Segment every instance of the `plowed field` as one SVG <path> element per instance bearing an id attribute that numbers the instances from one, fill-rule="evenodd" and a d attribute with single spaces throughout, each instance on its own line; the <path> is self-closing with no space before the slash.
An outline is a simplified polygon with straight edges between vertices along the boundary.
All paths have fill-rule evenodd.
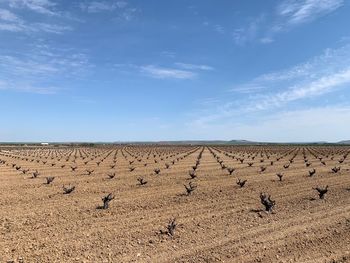
<path id="1" fill-rule="evenodd" d="M 59 147 L 15 148 L 0 148 L 0 262 L 350 262 L 350 164 L 350 147 L 244 146 L 116 146 L 112 147 L 70 148 Z M 260 201 L 260 192 L 270 195 L 275 204 L 271 212 L 265 212 L 265 208 Z M 114 196 L 107 209 L 98 209 L 103 203 L 101 199 L 110 193 Z M 176 223 L 174 235 L 167 232 L 167 225 L 174 218 Z M 328 184 L 327 192 L 321 200 L 315 187 L 324 190 Z M 185 188 L 191 183 L 196 188 L 188 195 Z M 71 193 L 64 194 L 63 187 L 75 187 Z M 247 180 L 242 188 L 237 183 L 238 179 Z M 141 186 L 138 180 L 141 176 L 147 183 Z M 47 177 L 56 177 L 47 185 Z M 282 174 L 282 181 L 277 176 L 277 172 Z M 308 172 L 313 170 L 317 171 L 312 175 Z"/>

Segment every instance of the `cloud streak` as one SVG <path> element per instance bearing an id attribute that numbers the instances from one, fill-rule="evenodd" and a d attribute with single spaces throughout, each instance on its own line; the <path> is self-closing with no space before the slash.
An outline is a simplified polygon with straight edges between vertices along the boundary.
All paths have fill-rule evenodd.
<path id="1" fill-rule="evenodd" d="M 114 12 L 114 10 L 117 15 L 113 18 L 116 19 L 122 20 L 126 21 L 129 21 L 133 19 L 138 12 L 139 11 L 137 8 L 129 7 L 128 3 L 125 1 L 116 1 L 110 0 L 112 1 L 87 1 L 80 3 L 80 9 L 84 12 L 91 14 L 108 13 Z"/>
<path id="2" fill-rule="evenodd" d="M 277 8 L 278 15 L 286 19 L 288 24 L 298 24 L 310 21 L 319 17 L 325 15 L 334 11 L 343 6 L 344 2 L 343 0 L 284 0 Z"/>
<path id="3" fill-rule="evenodd" d="M 43 22 L 30 22 L 17 15 L 11 11 L 7 9 L 0 8 L 0 31 L 19 32 L 23 32 L 28 34 L 32 33 L 43 32 L 48 33 L 61 34 L 66 31 L 72 30 L 71 26 L 66 26 Z"/>
<path id="4" fill-rule="evenodd" d="M 0 72 L 2 72 L 0 79 L 0 85 L 1 89 L 44 94 L 53 94 L 63 89 L 56 85 L 58 78 L 60 82 L 69 79 L 73 79 L 84 74 L 91 66 L 86 55 L 82 53 L 75 53 L 70 50 L 54 49 L 42 44 L 26 50 L 23 54 L 12 54 L 0 55 Z"/>
<path id="5" fill-rule="evenodd" d="M 275 89 L 279 87 L 285 87 L 289 85 L 290 87 L 299 86 L 307 86 L 325 77 L 340 73 L 346 70 L 350 65 L 350 46 L 349 44 L 337 49 L 326 49 L 321 55 L 287 69 L 263 74 L 248 82 L 240 85 L 236 85 L 231 91 L 245 93 L 255 92 L 260 89 L 261 91 Z"/>
<path id="6" fill-rule="evenodd" d="M 15 14 L 8 10 L 4 9 L 0 9 L 0 20 L 1 20 L 9 22 L 18 22 L 20 20 Z"/>
<path id="7" fill-rule="evenodd" d="M 52 95 L 56 94 L 59 90 L 59 88 L 52 86 L 36 86 L 28 84 L 26 84 L 18 82 L 10 82 L 0 81 L 0 90 L 9 90 L 21 92 L 38 94 L 45 95 Z"/>
<path id="8" fill-rule="evenodd" d="M 55 10 L 54 12 L 54 8 L 57 4 L 49 0 L 2 0 L 1 2 L 9 3 L 7 4 L 12 8 L 23 9 L 27 9 L 40 14 L 48 15 L 52 16 L 54 15 L 58 15 L 58 14 Z"/>
<path id="9" fill-rule="evenodd" d="M 153 78 L 162 79 L 192 79 L 196 77 L 196 73 L 187 70 L 183 70 L 172 68 L 160 67 L 152 65 L 148 65 L 144 66 L 141 66 L 140 69 L 141 72 Z"/>
<path id="10" fill-rule="evenodd" d="M 247 26 L 241 27 L 234 30 L 232 35 L 233 37 L 234 42 L 238 45 L 242 46 L 250 42 L 255 39 L 259 34 L 261 29 L 260 26 L 265 21 L 266 17 L 263 13 L 261 15 L 253 19 L 249 22 Z"/>
<path id="11" fill-rule="evenodd" d="M 133 71 L 133 72 L 137 71 L 143 75 L 151 78 L 158 79 L 169 79 L 188 80 L 193 79 L 198 77 L 200 73 L 206 72 L 214 70 L 214 68 L 208 65 L 200 64 L 193 64 L 187 63 L 177 62 L 166 66 L 162 66 L 151 64 L 146 65 L 124 64 L 114 64 L 115 68 L 120 72 L 124 72 L 125 73 Z"/>
<path id="12" fill-rule="evenodd" d="M 214 70 L 214 68 L 210 66 L 206 65 L 202 65 L 190 64 L 177 62 L 176 64 L 175 62 L 175 65 L 181 68 L 189 70 L 198 70 L 209 71 Z"/>
<path id="13" fill-rule="evenodd" d="M 292 137 L 294 142 L 332 141 L 336 142 L 348 137 L 349 129 L 348 124 L 350 121 L 350 106 L 342 105 L 335 105 L 330 107 L 314 107 L 298 110 L 290 110 L 279 112 L 274 112 L 267 116 L 261 116 L 253 121 L 243 121 L 235 117 L 226 117 L 224 122 L 220 121 L 214 121 L 210 123 L 206 122 L 192 122 L 187 123 L 188 132 L 186 134 L 196 138 L 208 139 L 212 139 L 212 134 L 216 134 L 220 131 L 219 139 L 227 140 L 236 139 L 245 139 L 254 141 L 277 142 L 290 142 Z"/>
<path id="14" fill-rule="evenodd" d="M 122 9 L 126 7 L 127 5 L 128 4 L 124 1 L 90 1 L 88 2 L 84 2 L 80 4 L 80 8 L 84 11 L 85 11 L 89 13 L 96 13 L 108 11 L 112 11 L 116 9 Z"/>
<path id="15" fill-rule="evenodd" d="M 344 6 L 344 0 L 283 0 L 277 5 L 275 9 L 267 13 L 260 14 L 254 18 L 250 19 L 246 25 L 236 28 L 232 34 L 234 42 L 238 45 L 242 46 L 248 43 L 255 42 L 257 41 L 262 44 L 270 44 L 275 41 L 274 37 L 279 33 L 291 30 L 293 28 L 320 18 L 337 10 Z"/>
<path id="16" fill-rule="evenodd" d="M 260 102 L 256 102 L 250 106 L 250 110 L 263 110 L 268 109 L 272 107 L 278 107 L 289 102 L 302 99 L 315 97 L 320 96 L 333 91 L 343 85 L 350 83 L 350 67 L 342 71 L 326 76 L 322 77 L 318 80 L 307 83 L 303 85 L 299 85 L 289 88 L 285 91 L 272 95 L 261 96 Z"/>
<path id="17" fill-rule="evenodd" d="M 266 111 L 281 109 L 292 102 L 301 101 L 308 99 L 314 99 L 326 94 L 330 94 L 345 88 L 350 84 L 350 44 L 337 49 L 327 49 L 323 54 L 303 63 L 284 70 L 263 74 L 248 82 L 237 86 L 230 90 L 234 94 L 233 98 L 230 102 L 227 96 L 209 108 L 203 109 L 198 113 L 194 114 L 192 122 L 200 126 L 205 126 L 214 123 L 233 118 L 239 118 L 242 116 L 252 116 L 266 113 Z M 240 93 L 238 97 L 236 93 Z"/>

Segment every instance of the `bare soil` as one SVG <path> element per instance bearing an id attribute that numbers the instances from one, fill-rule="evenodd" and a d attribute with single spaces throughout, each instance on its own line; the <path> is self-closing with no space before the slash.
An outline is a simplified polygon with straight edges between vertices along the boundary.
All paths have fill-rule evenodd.
<path id="1" fill-rule="evenodd" d="M 350 147 L 244 146 L 221 147 L 181 146 L 118 146 L 114 147 L 72 148 L 28 148 L 0 149 L 0 262 L 330 262 L 350 262 L 350 164 Z M 259 196 L 261 192 L 269 194 L 275 203 L 272 213 L 265 212 Z M 114 195 L 108 209 L 97 209 L 102 204 L 102 198 L 110 193 Z M 167 234 L 166 227 L 171 219 L 175 219 L 177 224 L 174 235 Z M 325 187 L 329 187 L 324 199 L 320 199 L 314 187 Z M 197 187 L 191 194 L 187 196 L 185 186 L 190 182 Z M 199 157 L 200 162 L 195 172 L 196 178 L 192 179 L 189 174 Z M 64 194 L 62 186 L 76 186 L 71 194 Z M 248 180 L 242 189 L 236 184 L 237 178 Z M 56 177 L 51 184 L 45 184 L 48 176 Z M 138 177 L 143 177 L 147 184 L 139 186 Z M 336 174 L 330 169 L 338 166 L 342 169 Z M 279 181 L 275 173 L 283 173 L 283 180 Z M 315 176 L 309 177 L 309 171 L 316 168 Z M 227 167 L 235 168 L 230 176 Z M 34 179 L 33 174 L 37 169 L 39 175 Z M 161 169 L 159 174 L 154 173 L 156 168 Z M 110 180 L 108 173 L 116 176 Z M 260 166 L 267 167 L 262 173 Z M 227 168 L 221 168 L 220 161 Z M 306 159 L 311 165 L 306 167 Z M 73 172 L 70 166 L 77 167 Z M 136 169 L 130 172 L 130 166 Z M 87 170 L 93 171 L 89 176 Z"/>

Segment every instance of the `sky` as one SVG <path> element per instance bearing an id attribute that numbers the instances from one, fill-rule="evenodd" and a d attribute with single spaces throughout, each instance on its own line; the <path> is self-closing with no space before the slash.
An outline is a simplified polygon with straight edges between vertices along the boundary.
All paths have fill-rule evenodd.
<path id="1" fill-rule="evenodd" d="M 273 142 L 337 141 L 350 139 L 350 0 L 219 0 L 92 0 L 0 0 L 0 142 L 48 141 L 151 141 L 174 140 L 223 140 L 240 139 Z"/>

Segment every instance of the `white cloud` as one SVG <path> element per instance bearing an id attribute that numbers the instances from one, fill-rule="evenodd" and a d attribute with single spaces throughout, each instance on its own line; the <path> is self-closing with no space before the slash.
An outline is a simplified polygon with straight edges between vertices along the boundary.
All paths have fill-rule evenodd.
<path id="1" fill-rule="evenodd" d="M 80 72 L 90 66 L 86 54 L 67 52 L 56 49 L 52 50 L 47 47 L 41 46 L 41 48 L 46 50 L 36 50 L 32 51 L 28 54 L 21 56 L 0 55 L 0 71 L 8 75 L 20 77 L 24 77 L 30 75 L 49 77 L 50 75 L 54 76 L 58 73 L 68 75 Z M 49 52 L 41 52 L 47 50 Z"/>
<path id="2" fill-rule="evenodd" d="M 30 30 L 33 31 L 41 31 L 49 33 L 61 34 L 65 32 L 65 31 L 69 31 L 72 30 L 72 27 L 68 26 L 58 25 L 54 24 L 42 23 L 35 23 L 30 26 Z"/>
<path id="3" fill-rule="evenodd" d="M 47 15 L 57 15 L 57 14 L 53 9 L 56 5 L 55 3 L 49 0 L 2 0 L 2 2 L 7 2 L 11 8 L 25 8 L 35 12 Z"/>
<path id="4" fill-rule="evenodd" d="M 175 58 L 176 54 L 175 52 L 169 51 L 162 51 L 160 54 L 165 57 L 174 58 Z"/>
<path id="5" fill-rule="evenodd" d="M 34 86 L 27 83 L 25 84 L 17 81 L 7 82 L 0 80 L 0 90 L 8 90 L 22 92 L 39 94 L 46 95 L 52 95 L 57 93 L 59 89 L 59 88 L 52 86 Z"/>
<path id="6" fill-rule="evenodd" d="M 133 19 L 139 11 L 137 8 L 129 7 L 128 3 L 124 1 L 121 1 L 112 0 L 108 1 L 85 1 L 80 3 L 80 7 L 82 11 L 92 14 L 95 14 L 105 12 L 111 12 L 116 11 L 113 18 L 115 20 L 129 21 Z"/>
<path id="7" fill-rule="evenodd" d="M 250 107 L 250 109 L 257 110 L 261 110 L 268 109 L 272 107 L 277 107 L 289 102 L 302 99 L 316 97 L 333 91 L 342 85 L 350 83 L 350 65 L 349 68 L 331 75 L 321 77 L 320 79 L 301 85 L 294 86 L 289 88 L 285 91 L 275 94 L 271 95 L 264 95 L 258 100 L 262 102 L 254 102 Z"/>
<path id="8" fill-rule="evenodd" d="M 288 23 L 292 24 L 296 24 L 303 23 L 309 21 L 326 14 L 330 13 L 343 6 L 344 2 L 343 0 L 284 0 L 278 7 L 278 14 L 281 16 L 286 18 Z"/>
<path id="9" fill-rule="evenodd" d="M 214 26 L 214 30 L 219 33 L 222 34 L 226 33 L 225 32 L 225 31 L 224 27 L 218 24 Z"/>
<path id="10" fill-rule="evenodd" d="M 57 81 L 62 82 L 84 75 L 91 65 L 85 55 L 81 53 L 75 53 L 71 50 L 54 49 L 44 45 L 38 45 L 33 48 L 24 50 L 20 54 L 0 55 L 0 88 L 4 89 L 44 94 L 53 94 L 62 89 L 56 86 Z"/>
<path id="11" fill-rule="evenodd" d="M 4 31 L 17 32 L 23 31 L 23 27 L 18 26 L 20 25 L 5 23 L 1 23 L 0 21 L 0 31 Z"/>
<path id="12" fill-rule="evenodd" d="M 237 92 L 248 93 L 251 91 L 256 92 L 257 90 L 272 89 L 278 87 L 284 87 L 303 86 L 307 86 L 316 81 L 328 76 L 340 74 L 350 67 L 350 44 L 337 49 L 326 49 L 321 55 L 287 69 L 263 74 L 248 82 L 241 85 L 238 85 L 231 90 Z"/>
<path id="13" fill-rule="evenodd" d="M 120 13 L 122 14 L 119 14 L 119 18 L 125 20 L 125 21 L 129 21 L 135 18 L 136 14 L 140 11 L 136 8 L 127 8 L 123 10 L 124 11 Z"/>
<path id="14" fill-rule="evenodd" d="M 275 12 L 265 13 L 260 15 L 250 21 L 245 25 L 235 29 L 233 32 L 233 39 L 237 45 L 244 45 L 250 42 L 257 41 L 263 44 L 269 44 L 274 42 L 275 36 L 278 33 L 284 32 L 302 24 L 313 21 L 333 12 L 344 6 L 344 0 L 282 0 L 277 6 Z"/>
<path id="15" fill-rule="evenodd" d="M 220 34 L 224 34 L 228 31 L 227 30 L 223 25 L 219 24 L 212 23 L 208 21 L 205 21 L 201 24 L 204 26 L 210 29 L 211 30 L 215 31 L 215 32 Z"/>
<path id="16" fill-rule="evenodd" d="M 257 83 L 256 84 L 252 83 L 247 83 L 249 84 L 244 84 L 230 89 L 230 91 L 238 93 L 248 93 L 257 92 L 268 88 Z"/>
<path id="17" fill-rule="evenodd" d="M 2 20 L 8 22 L 17 22 L 21 20 L 15 15 L 15 14 L 8 10 L 4 9 L 0 9 L 0 20 Z"/>
<path id="18" fill-rule="evenodd" d="M 161 79 L 193 79 L 197 77 L 201 72 L 214 70 L 214 68 L 208 65 L 183 63 L 178 62 L 173 64 L 173 66 L 160 66 L 151 64 L 147 65 L 125 64 L 114 64 L 114 66 L 119 72 L 124 73 L 128 73 L 137 71 L 144 75 L 152 78 Z"/>
<path id="19" fill-rule="evenodd" d="M 42 32 L 60 34 L 68 30 L 72 30 L 71 26 L 64 26 L 50 23 L 34 22 L 30 22 L 26 21 L 14 13 L 6 9 L 0 9 L 0 31 L 21 32 L 28 33 L 38 32 Z"/>
<path id="20" fill-rule="evenodd" d="M 175 62 L 175 65 L 181 68 L 191 70 L 202 70 L 207 71 L 214 70 L 214 68 L 210 66 L 206 65 L 199 65 L 184 63 L 177 62 L 176 64 Z"/>
<path id="21" fill-rule="evenodd" d="M 147 65 L 145 66 L 141 66 L 140 68 L 141 72 L 154 78 L 165 79 L 192 79 L 196 77 L 196 73 L 192 72 L 193 71 L 182 70 L 171 68 L 160 67 L 152 65 Z"/>
<path id="22" fill-rule="evenodd" d="M 217 139 L 245 139 L 255 141 L 292 142 L 303 142 L 326 141 L 335 142 L 349 138 L 350 122 L 350 106 L 337 105 L 330 107 L 319 107 L 297 110 L 278 112 L 273 113 L 267 116 L 261 116 L 253 121 L 247 121 L 236 118 L 227 118 L 223 121 L 211 123 L 204 122 L 191 122 L 187 124 L 188 131 L 186 136 L 191 136 L 195 138 L 212 139 L 214 133 Z"/>
<path id="23" fill-rule="evenodd" d="M 288 69 L 264 74 L 242 85 L 238 85 L 230 91 L 242 93 L 238 96 L 226 96 L 217 103 L 208 107 L 202 107 L 199 112 L 194 113 L 192 117 L 192 122 L 199 126 L 209 126 L 216 123 L 225 122 L 231 119 L 239 119 L 244 115 L 246 119 L 249 116 L 259 119 L 260 118 L 255 116 L 263 116 L 277 110 L 280 111 L 289 107 L 289 103 L 309 99 L 314 99 L 347 88 L 350 84 L 350 44 L 337 49 L 328 49 L 321 55 Z"/>
<path id="24" fill-rule="evenodd" d="M 89 2 L 84 2 L 80 4 L 81 9 L 89 13 L 95 13 L 107 11 L 112 11 L 116 9 L 122 9 L 126 7 L 127 5 L 127 3 L 123 1 L 93 1 Z"/>
<path id="25" fill-rule="evenodd" d="M 0 30 L 5 31 L 9 31 L 16 32 L 23 31 L 25 27 L 24 25 L 24 21 L 11 11 L 4 9 L 0 9 Z"/>
<path id="26" fill-rule="evenodd" d="M 275 41 L 273 40 L 275 39 L 273 39 L 269 37 L 264 37 L 260 39 L 260 42 L 264 44 L 269 44 Z"/>
<path id="27" fill-rule="evenodd" d="M 27 33 L 28 34 L 38 32 L 52 33 L 56 34 L 60 34 L 73 29 L 69 26 L 65 26 L 53 24 L 43 23 L 29 23 L 25 24 L 24 22 L 8 23 L 2 23 L 0 20 L 0 31 L 21 32 Z"/>
<path id="28" fill-rule="evenodd" d="M 276 17 L 274 22 L 265 33 L 270 36 L 280 32 L 287 31 L 294 27 L 314 20 L 319 19 L 326 15 L 336 11 L 344 5 L 344 0 L 283 0 L 277 7 Z"/>
<path id="29" fill-rule="evenodd" d="M 266 16 L 262 14 L 257 17 L 253 19 L 249 22 L 247 26 L 241 27 L 234 30 L 232 35 L 234 40 L 237 45 L 244 45 L 256 39 L 256 38 L 259 34 L 260 29 L 261 31 L 261 26 L 265 20 Z"/>

